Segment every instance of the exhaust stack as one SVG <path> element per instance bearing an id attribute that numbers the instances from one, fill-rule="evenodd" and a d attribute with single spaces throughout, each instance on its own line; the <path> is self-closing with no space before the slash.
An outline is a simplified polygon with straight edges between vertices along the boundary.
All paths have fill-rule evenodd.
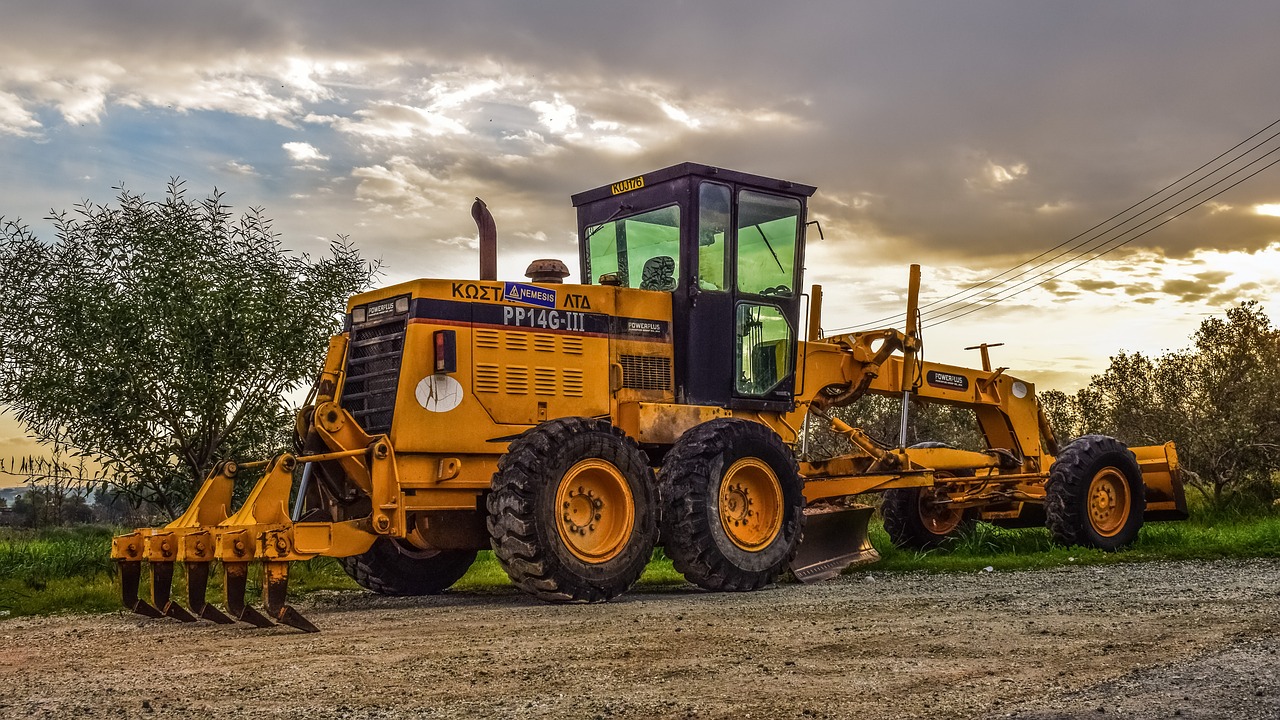
<path id="1" fill-rule="evenodd" d="M 496 280 L 496 227 L 494 219 L 484 202 L 477 196 L 471 210 L 471 214 L 477 226 L 479 234 L 479 242 L 480 280 Z"/>

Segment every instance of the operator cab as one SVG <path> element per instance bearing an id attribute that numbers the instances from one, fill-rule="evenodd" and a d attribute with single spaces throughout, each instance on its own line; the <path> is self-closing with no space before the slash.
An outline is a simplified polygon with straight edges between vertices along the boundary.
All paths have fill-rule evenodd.
<path id="1" fill-rule="evenodd" d="M 804 236 L 808 200 L 815 187 L 692 163 L 684 163 L 574 195 L 571 200 L 577 209 L 582 282 L 672 293 L 677 401 L 737 409 L 786 411 L 793 407 Z"/>

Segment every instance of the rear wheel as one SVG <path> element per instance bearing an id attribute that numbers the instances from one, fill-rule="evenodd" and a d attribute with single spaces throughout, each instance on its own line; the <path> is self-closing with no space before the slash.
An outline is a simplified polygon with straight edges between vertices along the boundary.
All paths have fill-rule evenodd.
<path id="1" fill-rule="evenodd" d="M 1063 449 L 1052 466 L 1046 489 L 1046 523 L 1055 541 L 1065 545 L 1079 545 L 1113 552 L 1135 541 L 1142 523 L 1145 506 L 1145 488 L 1135 456 L 1122 442 L 1108 436 L 1088 435 L 1074 440 Z"/>
<path id="2" fill-rule="evenodd" d="M 727 418 L 707 422 L 686 432 L 666 456 L 658 479 L 663 498 L 663 536 L 674 567 L 689 580 L 704 589 L 720 591 L 755 590 L 774 581 L 794 555 L 801 536 L 804 500 L 796 462 L 789 448 L 766 426 L 746 420 Z"/>
<path id="3" fill-rule="evenodd" d="M 624 593 L 642 574 L 657 538 L 657 514 L 653 475 L 642 452 L 630 438 L 606 421 L 583 418 L 564 418 L 546 422 L 516 438 L 499 462 L 488 500 L 488 528 L 494 553 L 514 583 L 527 592 L 547 601 L 604 601 Z"/>
<path id="4" fill-rule="evenodd" d="M 476 558 L 476 552 L 463 550 L 420 550 L 394 538 L 380 537 L 365 553 L 339 559 L 340 566 L 361 586 L 376 593 L 392 596 L 415 596 L 435 594 L 443 591 L 459 580 L 467 571 Z"/>
<path id="5" fill-rule="evenodd" d="M 978 513 L 975 509 L 953 508 L 945 502 L 949 497 L 945 484 L 946 478 L 971 476 L 973 471 L 937 471 L 934 478 L 944 481 L 942 486 L 891 489 L 884 492 L 881 508 L 885 529 L 896 547 L 923 550 L 937 548 L 956 536 L 973 528 L 977 521 Z M 914 445 L 913 448 L 950 448 L 946 443 L 927 442 Z"/>

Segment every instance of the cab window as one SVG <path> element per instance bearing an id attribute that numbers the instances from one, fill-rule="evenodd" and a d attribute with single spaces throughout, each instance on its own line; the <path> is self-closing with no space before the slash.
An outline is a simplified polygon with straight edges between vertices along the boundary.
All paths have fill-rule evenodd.
<path id="1" fill-rule="evenodd" d="M 698 256 L 697 285 L 700 290 L 717 291 L 729 289 L 725 276 L 725 261 L 727 241 L 730 225 L 730 212 L 731 192 L 729 187 L 704 181 L 699 188 L 697 251 Z"/>
<path id="2" fill-rule="evenodd" d="M 743 189 L 739 194 L 737 234 L 737 288 L 739 292 L 760 295 L 792 296 L 794 292 L 794 269 L 799 218 L 801 206 L 798 200 Z"/>
<path id="3" fill-rule="evenodd" d="M 615 275 L 622 287 L 667 291 L 674 291 L 679 279 L 680 235 L 680 209 L 675 204 L 587 228 L 589 251 L 587 261 L 588 283 L 599 284 L 605 275 Z"/>
<path id="4" fill-rule="evenodd" d="M 760 396 L 768 394 L 791 374 L 791 349 L 793 345 L 793 332 L 786 318 L 778 307 L 743 302 L 736 310 L 737 339 L 735 388 L 738 394 Z"/>

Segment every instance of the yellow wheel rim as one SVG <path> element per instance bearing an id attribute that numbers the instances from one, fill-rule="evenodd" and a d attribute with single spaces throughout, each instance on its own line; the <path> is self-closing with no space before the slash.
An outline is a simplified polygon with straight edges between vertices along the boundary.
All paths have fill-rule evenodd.
<path id="1" fill-rule="evenodd" d="M 604 460 L 592 458 L 580 461 L 571 467 L 561 479 L 556 496 L 556 526 L 562 541 L 574 556 L 588 563 L 599 564 L 613 559 L 623 551 L 632 533 L 635 511 L 633 495 L 626 478 L 614 465 Z"/>
<path id="2" fill-rule="evenodd" d="M 767 546 L 777 537 L 782 525 L 783 507 L 782 489 L 776 475 L 768 464 L 757 458 L 743 458 L 732 464 L 722 478 L 718 494 L 720 519 L 727 536 L 736 546 L 748 551 L 757 551 Z"/>
<path id="3" fill-rule="evenodd" d="M 1130 513 L 1131 499 L 1127 479 L 1122 472 L 1113 467 L 1107 467 L 1096 473 L 1090 484 L 1087 496 L 1089 518 L 1092 526 L 1097 533 L 1104 537 L 1112 537 L 1118 534 L 1127 523 Z"/>

